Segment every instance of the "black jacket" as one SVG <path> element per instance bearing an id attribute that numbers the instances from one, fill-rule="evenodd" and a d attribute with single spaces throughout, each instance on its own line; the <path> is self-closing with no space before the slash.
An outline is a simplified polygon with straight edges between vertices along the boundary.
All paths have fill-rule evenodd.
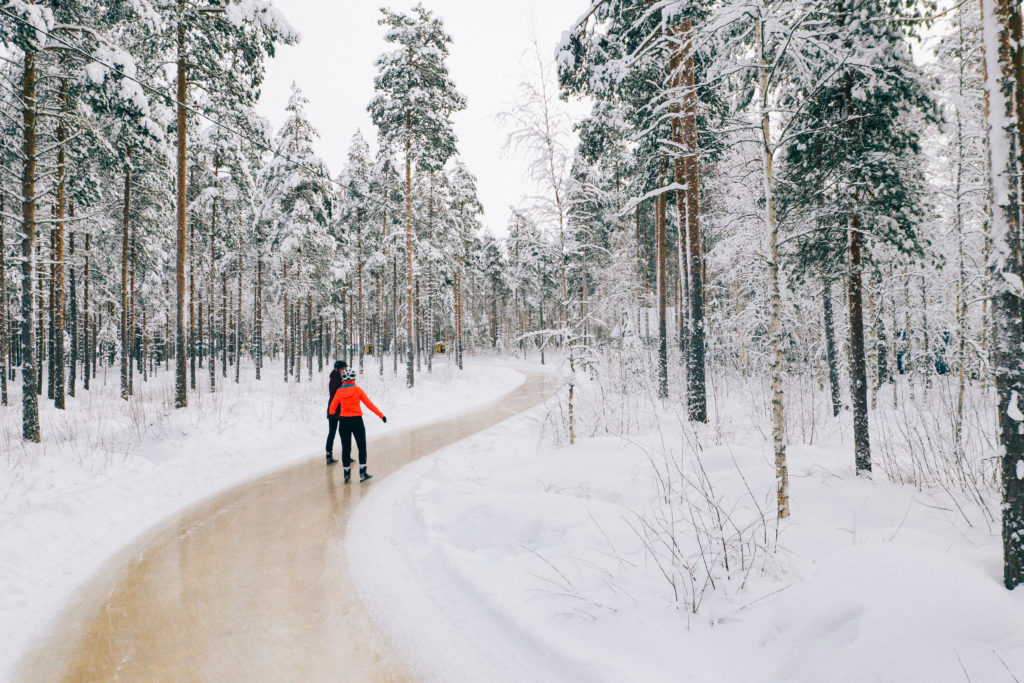
<path id="1" fill-rule="evenodd" d="M 328 404 L 328 410 L 335 393 L 342 385 L 341 371 L 334 368 L 330 374 Z"/>

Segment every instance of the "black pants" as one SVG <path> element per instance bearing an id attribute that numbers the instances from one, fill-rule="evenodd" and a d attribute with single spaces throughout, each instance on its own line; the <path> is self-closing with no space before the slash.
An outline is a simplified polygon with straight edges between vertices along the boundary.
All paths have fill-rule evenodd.
<path id="1" fill-rule="evenodd" d="M 360 467 L 364 467 L 366 463 L 366 448 L 365 427 L 361 416 L 353 416 L 349 417 L 329 417 L 329 433 L 326 446 L 326 450 L 328 454 L 332 453 L 334 438 L 337 430 L 342 446 L 342 466 L 348 469 L 351 465 L 351 438 L 355 437 Z"/>
<path id="2" fill-rule="evenodd" d="M 339 417 L 330 416 L 328 417 L 329 425 L 329 432 L 326 443 L 326 454 L 328 460 L 332 459 L 333 449 L 333 445 L 338 425 Z"/>

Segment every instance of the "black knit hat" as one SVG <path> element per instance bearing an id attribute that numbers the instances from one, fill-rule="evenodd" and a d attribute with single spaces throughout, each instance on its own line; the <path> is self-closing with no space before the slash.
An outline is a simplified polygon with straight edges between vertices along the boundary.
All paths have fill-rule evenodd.
<path id="1" fill-rule="evenodd" d="M 343 369 L 347 367 L 347 362 L 343 360 L 337 360 L 334 364 L 334 369 Z"/>

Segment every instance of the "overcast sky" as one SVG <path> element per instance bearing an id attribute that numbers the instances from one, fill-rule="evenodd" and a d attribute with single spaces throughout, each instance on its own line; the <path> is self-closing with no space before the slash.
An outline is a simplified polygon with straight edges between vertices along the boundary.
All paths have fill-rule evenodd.
<path id="1" fill-rule="evenodd" d="M 482 221 L 498 235 L 505 234 L 509 204 L 518 204 L 520 197 L 533 191 L 531 185 L 522 180 L 524 163 L 503 151 L 504 135 L 496 124 L 495 115 L 506 108 L 523 71 L 521 60 L 530 43 L 534 26 L 541 49 L 552 55 L 561 35 L 587 6 L 585 0 L 515 0 L 498 4 L 481 0 L 424 0 L 424 5 L 442 19 L 453 40 L 448 66 L 455 83 L 468 100 L 467 109 L 453 117 L 462 157 L 478 179 L 478 190 L 486 212 Z M 359 128 L 375 149 L 376 132 L 365 109 L 373 94 L 374 59 L 388 47 L 383 40 L 383 27 L 378 25 L 379 7 L 385 4 L 395 10 L 408 10 L 417 3 L 412 0 L 276 0 L 276 4 L 303 38 L 298 45 L 281 47 L 269 66 L 258 110 L 277 127 L 281 124 L 291 82 L 296 81 L 310 102 L 308 115 L 321 134 L 319 151 L 334 176 L 344 163 L 352 135 Z"/>

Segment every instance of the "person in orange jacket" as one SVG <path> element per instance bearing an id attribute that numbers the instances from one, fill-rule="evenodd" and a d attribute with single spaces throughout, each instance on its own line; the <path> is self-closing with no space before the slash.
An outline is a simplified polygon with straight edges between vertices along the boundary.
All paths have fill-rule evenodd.
<path id="1" fill-rule="evenodd" d="M 342 384 L 335 392 L 328 411 L 330 430 L 328 438 L 328 452 L 331 452 L 336 427 L 342 444 L 342 462 L 344 470 L 344 482 L 349 484 L 351 464 L 351 437 L 355 437 L 359 459 L 360 481 L 366 481 L 372 477 L 366 470 L 366 450 L 365 431 L 360 404 L 365 405 L 385 423 L 387 419 L 382 413 L 369 399 L 363 390 L 355 384 L 355 370 L 346 367 L 341 373 Z M 327 462 L 328 466 L 338 461 L 330 457 Z"/>

